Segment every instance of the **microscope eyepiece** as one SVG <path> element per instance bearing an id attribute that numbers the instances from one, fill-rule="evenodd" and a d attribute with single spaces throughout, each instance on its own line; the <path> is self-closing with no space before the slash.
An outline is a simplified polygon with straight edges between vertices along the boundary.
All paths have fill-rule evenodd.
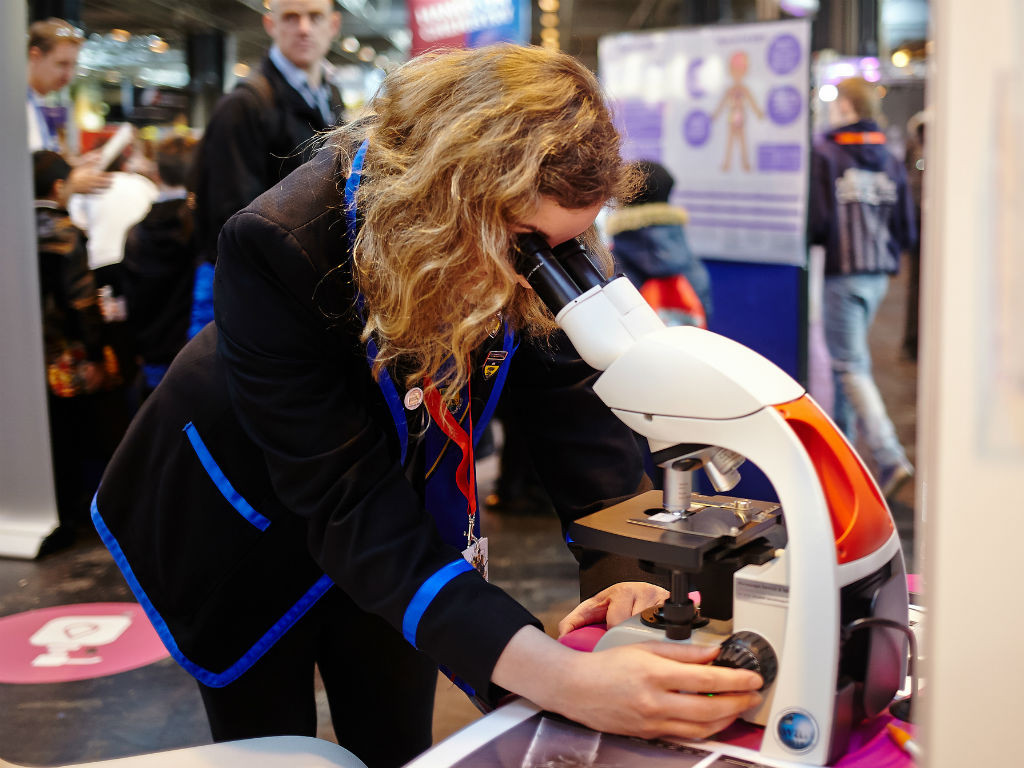
<path id="1" fill-rule="evenodd" d="M 553 251 L 554 255 L 583 293 L 594 287 L 608 283 L 605 277 L 591 260 L 584 247 L 578 240 L 574 238 L 556 247 Z"/>
<path id="2" fill-rule="evenodd" d="M 536 233 L 530 232 L 517 236 L 514 258 L 514 266 L 518 272 L 524 276 L 552 313 L 556 315 L 570 302 L 581 295 L 582 291 L 556 258 L 546 240 Z"/>

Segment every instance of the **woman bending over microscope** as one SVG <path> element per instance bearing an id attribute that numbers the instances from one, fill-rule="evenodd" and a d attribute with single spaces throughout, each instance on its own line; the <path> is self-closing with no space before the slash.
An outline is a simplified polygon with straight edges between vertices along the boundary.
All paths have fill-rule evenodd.
<path id="1" fill-rule="evenodd" d="M 438 665 L 473 699 L 492 706 L 509 691 L 598 730 L 650 738 L 691 738 L 712 735 L 757 701 L 761 678 L 752 672 L 708 666 L 717 650 L 652 642 L 589 654 L 568 649 L 544 633 L 538 620 L 482 576 L 486 556 L 477 521 L 472 449 L 502 392 L 530 438 L 537 467 L 565 525 L 641 487 L 642 465 L 632 435 L 592 393 L 593 371 L 582 362 L 514 265 L 516 236 L 535 232 L 553 246 L 580 237 L 607 269 L 610 261 L 596 239 L 592 221 L 608 199 L 626 199 L 637 183 L 619 157 L 619 140 L 593 75 L 569 56 L 539 49 L 502 45 L 420 56 L 388 75 L 363 118 L 333 131 L 316 157 L 232 218 L 221 232 L 215 287 L 215 321 L 187 346 L 139 414 L 103 479 L 92 511 L 97 528 L 175 659 L 197 679 L 215 740 L 316 732 L 313 668 L 319 664 L 338 741 L 371 766 L 400 765 L 430 745 L 433 699 Z M 612 625 L 665 598 L 664 590 L 632 581 L 608 587 L 567 617 L 561 628 L 606 619 Z M 601 568 L 584 559 L 581 576 L 592 585 Z"/>

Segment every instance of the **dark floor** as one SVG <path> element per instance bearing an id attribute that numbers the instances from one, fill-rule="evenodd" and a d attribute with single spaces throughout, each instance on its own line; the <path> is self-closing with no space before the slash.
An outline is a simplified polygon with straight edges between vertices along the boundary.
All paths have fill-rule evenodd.
<path id="1" fill-rule="evenodd" d="M 111 758 L 210 742 L 199 696 L 189 676 L 168 659 L 109 677 L 58 684 L 26 685 L 0 684 L 0 763 L 48 766 Z M 501 516 L 489 514 L 483 519 L 490 541 L 492 581 L 506 588 L 553 630 L 558 619 L 574 606 L 577 592 L 572 559 L 564 549 L 554 518 L 546 516 Z M 73 549 L 35 561 L 0 559 L 0 617 L 47 606 L 86 602 L 129 601 L 131 595 L 99 540 L 92 538 L 78 543 Z M 906 286 L 903 278 L 896 279 L 880 312 L 872 336 L 877 381 L 912 461 L 916 434 L 916 365 L 901 358 Z M 442 679 L 439 684 L 434 736 L 441 738 L 479 716 L 459 691 Z M 904 542 L 908 565 L 913 557 L 914 486 L 910 482 L 900 491 L 891 506 Z M 481 462 L 480 473 L 482 494 L 496 474 L 494 457 Z M 329 726 L 323 726 L 321 737 L 332 738 Z"/>

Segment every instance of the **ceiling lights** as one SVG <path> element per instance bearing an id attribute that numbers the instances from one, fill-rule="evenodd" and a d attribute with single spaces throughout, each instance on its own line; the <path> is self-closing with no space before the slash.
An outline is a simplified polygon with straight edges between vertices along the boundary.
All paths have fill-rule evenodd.
<path id="1" fill-rule="evenodd" d="M 559 0 L 537 0 L 537 6 L 541 13 L 539 18 L 541 45 L 546 48 L 557 50 L 560 48 L 559 15 Z"/>

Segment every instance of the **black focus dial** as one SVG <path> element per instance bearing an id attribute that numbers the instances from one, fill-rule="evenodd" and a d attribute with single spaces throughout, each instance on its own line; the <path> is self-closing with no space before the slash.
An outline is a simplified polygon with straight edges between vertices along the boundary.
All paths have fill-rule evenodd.
<path id="1" fill-rule="evenodd" d="M 766 639 L 756 633 L 748 631 L 741 631 L 732 635 L 721 644 L 718 657 L 714 661 L 712 665 L 752 670 L 762 676 L 764 683 L 761 690 L 768 687 L 775 679 L 778 669 L 778 661 L 774 651 Z"/>

